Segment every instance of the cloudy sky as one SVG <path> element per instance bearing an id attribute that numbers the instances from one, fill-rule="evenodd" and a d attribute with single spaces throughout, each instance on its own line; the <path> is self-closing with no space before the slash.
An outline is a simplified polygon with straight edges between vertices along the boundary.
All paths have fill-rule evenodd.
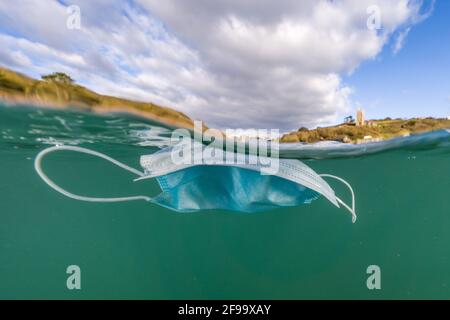
<path id="1" fill-rule="evenodd" d="M 372 117 L 428 115 L 440 116 L 450 114 L 449 47 L 450 1 L 388 0 L 245 0 L 127 0 L 121 1 L 93 0 L 0 0 L 0 64 L 35 77 L 54 71 L 67 72 L 80 83 L 101 93 L 163 104 L 184 112 L 193 118 L 205 120 L 210 127 L 229 128 L 277 128 L 286 131 L 304 126 L 311 127 L 339 122 L 343 117 L 362 105 Z M 80 7 L 81 28 L 67 28 L 74 20 L 73 11 L 66 11 L 71 4 Z"/>

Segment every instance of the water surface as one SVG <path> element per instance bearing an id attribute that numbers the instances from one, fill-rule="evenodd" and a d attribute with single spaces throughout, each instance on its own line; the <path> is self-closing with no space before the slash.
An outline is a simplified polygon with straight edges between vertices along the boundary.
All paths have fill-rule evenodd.
<path id="1" fill-rule="evenodd" d="M 356 193 L 358 220 L 354 225 L 345 210 L 336 208 L 323 197 L 309 205 L 254 214 L 243 214 L 221 211 L 181 214 L 144 202 L 114 203 L 87 203 L 71 200 L 49 188 L 35 173 L 32 161 L 39 151 L 56 144 L 78 145 L 107 154 L 135 168 L 139 168 L 139 156 L 157 151 L 168 143 L 170 128 L 141 119 L 120 115 L 100 116 L 87 113 L 0 106 L 0 298 L 64 298 L 211 299 L 231 298 L 254 299 L 387 299 L 450 298 L 450 207 L 449 202 L 450 178 L 448 136 L 443 132 L 437 133 L 425 142 L 410 146 L 399 145 L 376 152 L 322 157 L 301 160 L 317 172 L 337 175 L 349 181 Z M 62 152 L 50 155 L 44 160 L 44 168 L 49 176 L 65 188 L 75 193 L 92 196 L 156 195 L 160 192 L 157 183 L 151 179 L 133 183 L 134 176 L 100 159 L 72 152 Z M 82 290 L 70 292 L 66 286 L 66 268 L 70 265 L 79 265 L 82 271 Z M 373 291 L 366 289 L 366 270 L 369 265 L 379 265 L 382 273 L 382 289 Z M 285 155 L 298 158 L 309 158 L 301 146 L 291 145 Z M 339 196 L 349 201 L 348 190 L 338 183 L 330 182 Z"/>

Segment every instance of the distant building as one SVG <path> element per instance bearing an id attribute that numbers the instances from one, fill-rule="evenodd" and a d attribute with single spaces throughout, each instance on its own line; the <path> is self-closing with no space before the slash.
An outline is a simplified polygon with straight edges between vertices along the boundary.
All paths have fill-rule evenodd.
<path id="1" fill-rule="evenodd" d="M 364 126 L 365 124 L 365 117 L 364 110 L 360 109 L 358 109 L 356 115 L 356 120 L 355 125 L 358 126 Z"/>
<path id="2" fill-rule="evenodd" d="M 369 120 L 365 122 L 365 125 L 369 127 L 377 127 L 378 125 L 375 121 L 371 120 Z"/>

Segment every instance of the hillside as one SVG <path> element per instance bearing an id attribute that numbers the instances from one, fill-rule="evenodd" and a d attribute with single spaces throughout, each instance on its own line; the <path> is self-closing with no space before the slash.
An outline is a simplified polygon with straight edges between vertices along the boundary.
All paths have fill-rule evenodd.
<path id="1" fill-rule="evenodd" d="M 446 119 L 426 118 L 413 118 L 408 120 L 400 119 L 395 119 L 375 120 L 369 121 L 369 125 L 361 126 L 356 126 L 353 124 L 343 124 L 335 126 L 322 128 L 318 128 L 311 130 L 303 128 L 285 135 L 281 138 L 280 142 L 306 142 L 310 143 L 322 141 L 336 141 L 348 143 L 358 143 L 374 141 L 379 141 L 409 135 L 450 128 L 450 120 Z"/>
<path id="2" fill-rule="evenodd" d="M 36 80 L 16 72 L 0 67 L 0 99 L 15 103 L 28 103 L 63 108 L 71 106 L 101 113 L 106 112 L 125 112 L 141 116 L 173 126 L 191 128 L 194 122 L 188 117 L 182 113 L 169 108 L 150 103 L 140 102 L 98 94 L 82 86 L 69 82 L 63 82 L 58 79 L 52 80 L 50 76 L 45 80 Z"/>

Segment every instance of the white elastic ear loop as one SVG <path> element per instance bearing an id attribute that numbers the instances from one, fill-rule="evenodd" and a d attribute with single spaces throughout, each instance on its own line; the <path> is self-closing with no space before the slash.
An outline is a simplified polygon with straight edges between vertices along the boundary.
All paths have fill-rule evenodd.
<path id="1" fill-rule="evenodd" d="M 151 201 L 151 198 L 146 196 L 132 196 L 128 197 L 106 198 L 98 198 L 81 196 L 73 194 L 63 189 L 54 183 L 43 171 L 41 165 L 42 159 L 48 154 L 52 152 L 67 150 L 72 151 L 88 154 L 102 158 L 134 174 L 142 177 L 144 173 L 139 171 L 124 164 L 110 157 L 98 152 L 83 148 L 75 146 L 55 146 L 46 149 L 40 152 L 37 156 L 34 163 L 36 171 L 41 178 L 52 188 L 58 192 L 70 198 L 77 200 L 91 202 L 118 202 L 140 200 Z"/>
<path id="2" fill-rule="evenodd" d="M 352 199 L 352 206 L 351 208 L 339 198 L 336 195 L 336 200 L 348 210 L 352 215 L 352 222 L 355 223 L 357 219 L 356 211 L 355 206 L 355 195 L 353 190 L 351 186 L 348 182 L 341 178 L 333 175 L 325 174 L 321 174 L 318 176 L 332 178 L 342 182 L 343 183 L 347 186 L 351 193 Z"/>

